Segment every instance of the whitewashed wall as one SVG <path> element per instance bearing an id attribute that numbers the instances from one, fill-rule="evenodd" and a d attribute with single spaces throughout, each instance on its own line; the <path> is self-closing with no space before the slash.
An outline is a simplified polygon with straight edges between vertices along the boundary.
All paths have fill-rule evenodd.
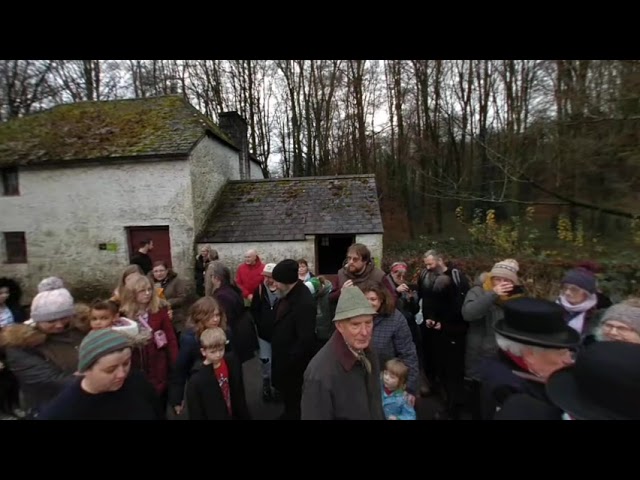
<path id="1" fill-rule="evenodd" d="M 367 246 L 369 249 L 377 267 L 380 267 L 383 255 L 383 234 L 360 234 L 356 236 L 356 243 L 361 243 Z"/>
<path id="2" fill-rule="evenodd" d="M 203 138 L 193 150 L 189 159 L 191 174 L 193 211 L 195 231 L 199 231 L 206 220 L 207 215 L 217 194 L 224 186 L 228 180 L 239 180 L 240 176 L 238 159 L 240 153 L 230 147 L 207 136 Z M 194 255 L 198 254 L 194 250 Z"/>
<path id="3" fill-rule="evenodd" d="M 307 236 L 305 241 L 267 242 L 239 243 L 222 243 L 198 244 L 198 249 L 205 245 L 209 245 L 219 253 L 220 259 L 226 265 L 234 272 L 240 264 L 244 262 L 244 255 L 247 250 L 252 248 L 256 249 L 263 263 L 277 263 L 282 260 L 289 258 L 296 260 L 300 258 L 304 258 L 308 261 L 311 271 L 314 271 L 315 253 L 315 236 Z"/>
<path id="4" fill-rule="evenodd" d="M 169 225 L 173 266 L 187 281 L 192 278 L 194 222 L 191 205 L 192 195 L 188 161 L 179 160 L 132 164 L 90 165 L 62 168 L 40 169 L 20 169 L 19 176 L 21 196 L 0 198 L 1 231 L 26 231 L 28 263 L 18 265 L 2 264 L 2 275 L 18 277 L 26 287 L 27 298 L 35 293 L 38 282 L 46 276 L 55 275 L 62 277 L 69 287 L 91 292 L 113 287 L 123 267 L 128 264 L 129 255 L 125 226 Z M 97 247 L 101 243 L 117 243 L 117 252 L 102 251 Z"/>
<path id="5" fill-rule="evenodd" d="M 261 168 L 258 163 L 254 162 L 255 161 L 250 160 L 250 178 L 253 179 L 264 179 L 264 176 Z"/>

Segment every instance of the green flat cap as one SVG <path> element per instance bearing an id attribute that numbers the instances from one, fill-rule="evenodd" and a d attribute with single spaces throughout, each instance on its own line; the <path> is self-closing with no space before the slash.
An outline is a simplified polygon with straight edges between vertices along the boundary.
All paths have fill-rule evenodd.
<path id="1" fill-rule="evenodd" d="M 353 286 L 342 289 L 337 305 L 335 315 L 333 321 L 339 321 L 363 315 L 376 315 L 377 313 L 372 307 L 362 291 L 357 287 Z"/>

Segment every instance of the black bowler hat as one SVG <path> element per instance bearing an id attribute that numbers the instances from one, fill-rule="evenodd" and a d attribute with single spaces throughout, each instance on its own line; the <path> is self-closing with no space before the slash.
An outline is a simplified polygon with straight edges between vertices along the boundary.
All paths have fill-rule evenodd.
<path id="1" fill-rule="evenodd" d="M 556 303 L 546 300 L 524 297 L 506 301 L 503 305 L 504 318 L 498 321 L 494 327 L 495 332 L 508 339 L 524 344 L 549 348 L 573 348 L 578 346 L 580 342 L 580 334 L 568 325 L 564 318 L 564 309 Z"/>
<path id="2" fill-rule="evenodd" d="M 573 366 L 559 370 L 549 377 L 546 387 L 547 395 L 552 402 L 574 418 L 584 420 L 640 420 L 640 345 L 631 343 L 606 341 L 591 344 L 579 353 Z"/>

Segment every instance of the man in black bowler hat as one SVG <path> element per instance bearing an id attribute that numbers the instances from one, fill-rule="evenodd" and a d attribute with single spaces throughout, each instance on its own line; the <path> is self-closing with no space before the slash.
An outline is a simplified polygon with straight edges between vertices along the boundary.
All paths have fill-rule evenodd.
<path id="1" fill-rule="evenodd" d="M 271 343 L 272 349 L 272 384 L 282 395 L 284 406 L 283 420 L 300 420 L 301 414 L 301 402 L 304 371 L 315 352 L 315 329 L 316 307 L 312 294 L 309 290 L 298 278 L 298 261 L 291 259 L 287 259 L 277 263 L 272 272 L 272 277 L 280 298 L 277 305 Z"/>
<path id="2" fill-rule="evenodd" d="M 546 393 L 553 406 L 524 394 L 518 394 L 509 398 L 494 419 L 501 420 L 640 420 L 640 345 L 616 341 L 595 343 L 580 351 L 574 365 L 559 370 L 552 374 L 546 384 Z"/>
<path id="3" fill-rule="evenodd" d="M 545 384 L 550 376 L 556 371 L 573 364 L 572 350 L 580 344 L 580 335 L 564 321 L 562 307 L 551 301 L 523 297 L 504 304 L 504 318 L 495 324 L 494 329 L 499 350 L 496 357 L 485 361 L 481 369 L 483 419 L 491 420 L 503 406 L 509 397 L 515 394 L 525 394 L 541 402 L 551 405 L 545 391 Z"/>

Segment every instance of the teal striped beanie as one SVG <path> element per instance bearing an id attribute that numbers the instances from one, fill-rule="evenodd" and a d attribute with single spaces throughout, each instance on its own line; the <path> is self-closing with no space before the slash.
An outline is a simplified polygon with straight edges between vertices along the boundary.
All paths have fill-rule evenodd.
<path id="1" fill-rule="evenodd" d="M 123 349 L 131 346 L 131 339 L 124 335 L 111 329 L 102 329 L 89 332 L 82 341 L 79 348 L 79 354 L 78 371 L 83 372 L 90 368 L 97 360 L 106 355 Z"/>

